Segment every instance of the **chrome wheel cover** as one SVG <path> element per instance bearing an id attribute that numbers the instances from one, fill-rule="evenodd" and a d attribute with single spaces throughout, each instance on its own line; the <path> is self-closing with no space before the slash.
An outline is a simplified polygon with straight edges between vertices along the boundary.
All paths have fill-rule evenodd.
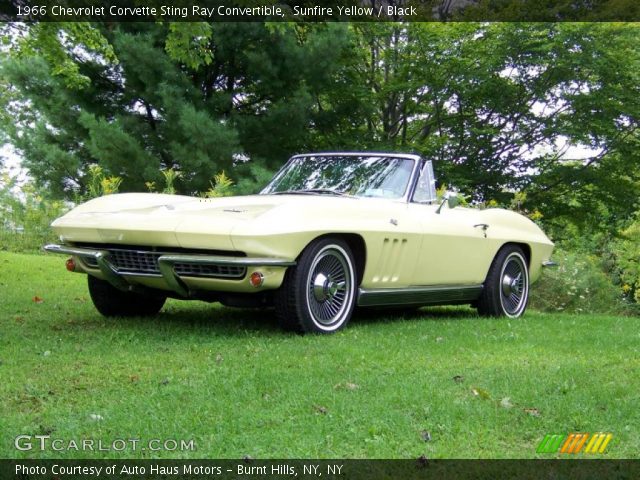
<path id="1" fill-rule="evenodd" d="M 354 276 L 353 267 L 349 261 L 347 253 L 337 245 L 328 245 L 317 254 L 310 267 L 306 282 L 307 288 L 306 296 L 309 313 L 317 326 L 323 330 L 333 330 L 338 328 L 346 319 L 350 311 L 354 296 L 353 280 Z"/>
<path id="2" fill-rule="evenodd" d="M 519 253 L 513 253 L 507 257 L 502 266 L 500 277 L 500 301 L 503 310 L 508 317 L 517 317 L 521 315 L 525 308 L 527 303 L 529 283 L 527 267 L 524 259 Z"/>

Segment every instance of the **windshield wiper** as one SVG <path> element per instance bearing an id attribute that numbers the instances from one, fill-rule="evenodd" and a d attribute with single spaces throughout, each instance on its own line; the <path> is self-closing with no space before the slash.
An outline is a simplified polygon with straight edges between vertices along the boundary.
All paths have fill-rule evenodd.
<path id="1" fill-rule="evenodd" d="M 273 192 L 274 195 L 281 194 L 329 194 L 339 196 L 352 196 L 347 193 L 329 189 L 325 188 L 316 188 L 312 189 L 288 190 L 287 191 Z"/>

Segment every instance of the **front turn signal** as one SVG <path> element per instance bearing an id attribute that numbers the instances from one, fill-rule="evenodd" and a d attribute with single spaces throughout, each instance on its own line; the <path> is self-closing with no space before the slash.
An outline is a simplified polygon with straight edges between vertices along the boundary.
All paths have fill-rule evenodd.
<path id="1" fill-rule="evenodd" d="M 76 264 L 73 258 L 71 257 L 67 259 L 65 263 L 66 269 L 71 272 L 75 272 L 76 270 Z"/>
<path id="2" fill-rule="evenodd" d="M 253 272 L 250 276 L 250 282 L 252 286 L 257 288 L 261 286 L 262 285 L 264 281 L 264 277 L 262 273 L 258 272 Z"/>

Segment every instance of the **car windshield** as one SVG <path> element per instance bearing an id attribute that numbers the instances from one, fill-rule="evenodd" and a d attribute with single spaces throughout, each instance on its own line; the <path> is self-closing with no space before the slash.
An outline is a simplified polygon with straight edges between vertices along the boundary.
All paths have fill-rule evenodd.
<path id="1" fill-rule="evenodd" d="M 321 194 L 348 195 L 360 197 L 374 197 L 395 199 L 403 197 L 408 187 L 415 161 L 407 158 L 389 157 L 378 155 L 324 155 L 294 157 L 261 193 L 266 194 Z"/>

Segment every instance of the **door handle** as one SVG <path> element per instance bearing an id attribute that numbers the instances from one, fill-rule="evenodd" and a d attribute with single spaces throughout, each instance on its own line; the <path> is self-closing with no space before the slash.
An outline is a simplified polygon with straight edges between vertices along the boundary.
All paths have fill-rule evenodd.
<path id="1" fill-rule="evenodd" d="M 481 227 L 485 238 L 487 238 L 487 234 L 486 232 L 489 227 L 489 225 L 484 223 L 479 223 L 481 224 L 476 224 L 472 227 L 476 228 Z"/>

